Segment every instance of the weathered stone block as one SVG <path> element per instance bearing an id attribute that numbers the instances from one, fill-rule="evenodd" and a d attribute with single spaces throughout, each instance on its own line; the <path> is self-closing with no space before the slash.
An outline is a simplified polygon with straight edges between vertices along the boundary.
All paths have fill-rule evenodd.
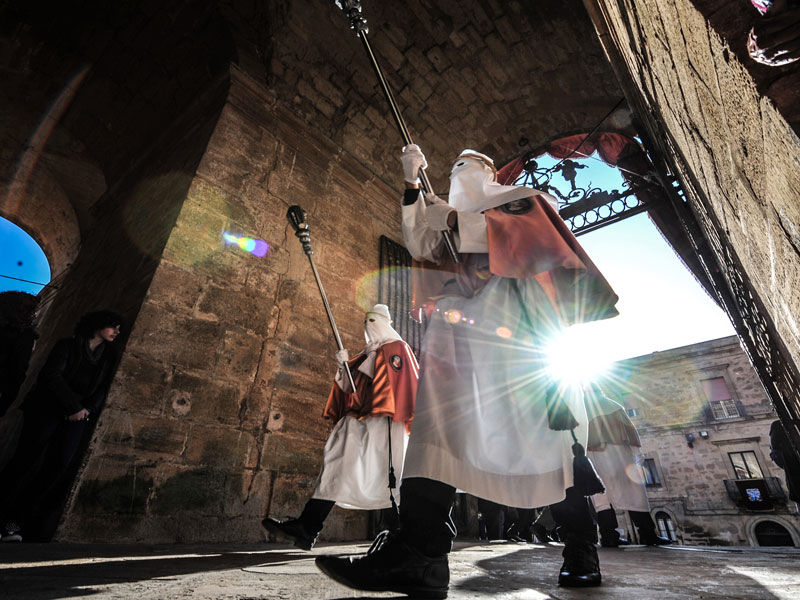
<path id="1" fill-rule="evenodd" d="M 183 452 L 189 429 L 188 425 L 177 420 L 164 417 L 154 417 L 119 411 L 110 406 L 102 415 L 102 420 L 98 429 L 98 437 L 102 442 L 105 452 L 117 454 L 123 453 L 142 458 L 168 457 L 177 461 Z"/>
<path id="2" fill-rule="evenodd" d="M 74 512 L 86 514 L 107 514 L 116 516 L 137 515 L 144 515 L 149 497 L 154 485 L 155 469 L 132 466 L 126 462 L 111 461 L 105 460 L 102 470 L 89 472 L 97 476 L 84 479 L 73 502 Z"/>
<path id="3" fill-rule="evenodd" d="M 239 415 L 242 395 L 241 384 L 231 383 L 211 379 L 207 376 L 195 376 L 178 370 L 173 377 L 168 398 L 168 412 L 171 416 L 199 422 L 238 424 L 240 420 Z"/>
<path id="4" fill-rule="evenodd" d="M 227 471 L 209 467 L 186 467 L 169 465 L 161 468 L 150 506 L 150 512 L 155 515 L 173 516 L 188 513 L 195 513 L 201 515 L 220 515 L 224 500 L 224 487 Z M 189 519 L 176 519 L 180 523 L 186 523 Z"/>
<path id="5" fill-rule="evenodd" d="M 290 435 L 283 432 L 279 433 L 271 433 L 265 436 L 260 468 L 264 470 L 276 471 L 280 473 L 292 473 L 301 475 L 314 482 L 322 463 L 322 451 L 324 447 L 324 440 L 315 441 L 303 435 Z"/>
<path id="6" fill-rule="evenodd" d="M 156 414 L 162 414 L 165 394 L 172 375 L 171 370 L 146 358 L 140 358 L 130 353 L 126 353 L 123 358 L 117 371 L 106 404 L 116 408 Z"/>
<path id="7" fill-rule="evenodd" d="M 203 285 L 203 280 L 190 270 L 162 261 L 156 270 L 147 295 L 148 300 L 161 305 L 167 305 L 175 309 L 192 310 L 200 295 Z"/>
<path id="8" fill-rule="evenodd" d="M 146 303 L 141 310 L 127 347 L 138 355 L 149 357 L 164 364 L 204 370 L 210 370 L 216 362 L 217 351 L 224 329 L 223 325 L 216 322 L 202 321 L 183 315 L 178 315 L 158 306 Z"/>
<path id="9" fill-rule="evenodd" d="M 252 433 L 224 426 L 215 427 L 192 425 L 185 453 L 185 460 L 190 464 L 200 465 L 204 468 L 208 467 L 232 469 L 239 468 L 255 468 L 258 462 L 258 455 L 259 449 Z"/>
<path id="10" fill-rule="evenodd" d="M 248 286 L 238 287 L 213 285 L 206 286 L 197 308 L 199 314 L 207 319 L 214 319 L 227 327 L 237 326 L 257 334 L 267 335 L 272 327 L 271 321 L 273 301 L 263 290 Z"/>

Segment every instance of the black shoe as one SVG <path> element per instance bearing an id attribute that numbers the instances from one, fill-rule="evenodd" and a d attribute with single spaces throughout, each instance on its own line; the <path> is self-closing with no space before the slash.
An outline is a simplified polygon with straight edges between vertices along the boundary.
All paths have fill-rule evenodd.
<path id="1" fill-rule="evenodd" d="M 559 573 L 558 584 L 563 587 L 591 587 L 601 585 L 601 577 L 594 536 L 563 532 L 563 537 L 565 545 L 563 553 L 564 561 Z"/>
<path id="2" fill-rule="evenodd" d="M 630 540 L 624 537 L 617 535 L 616 539 L 610 536 L 608 537 L 601 537 L 601 541 L 600 546 L 607 548 L 616 548 L 620 546 L 629 545 L 631 544 Z"/>
<path id="3" fill-rule="evenodd" d="M 447 597 L 449 581 L 449 569 L 447 556 L 428 557 L 401 541 L 396 535 L 387 531 L 379 534 L 366 556 L 341 558 L 327 555 L 318 556 L 315 562 L 318 568 L 325 574 L 336 581 L 353 589 L 369 591 L 386 591 L 400 593 L 416 598 L 443 599 Z"/>
<path id="4" fill-rule="evenodd" d="M 640 540 L 642 544 L 649 546 L 656 546 L 669 545 L 673 543 L 671 539 L 661 536 L 654 535 L 650 536 L 640 536 Z"/>
<path id="5" fill-rule="evenodd" d="M 535 538 L 541 543 L 549 543 L 554 541 L 547 531 L 545 527 L 541 525 L 533 525 L 533 531 Z"/>
<path id="6" fill-rule="evenodd" d="M 282 522 L 266 516 L 261 522 L 262 526 L 269 532 L 277 536 L 283 536 L 291 538 L 295 547 L 310 551 L 313 547 L 317 539 L 318 533 L 310 533 L 298 519 L 290 519 Z"/>

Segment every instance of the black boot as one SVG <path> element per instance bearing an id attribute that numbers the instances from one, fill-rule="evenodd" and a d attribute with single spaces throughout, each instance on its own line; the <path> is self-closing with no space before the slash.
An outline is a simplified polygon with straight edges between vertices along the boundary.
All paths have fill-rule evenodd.
<path id="1" fill-rule="evenodd" d="M 594 541 L 591 537 L 580 533 L 565 531 L 561 527 L 559 533 L 565 545 L 562 555 L 565 558 L 559 574 L 558 582 L 561 587 L 589 587 L 601 585 L 601 576 L 599 566 L 599 561 Z"/>
<path id="2" fill-rule="evenodd" d="M 301 549 L 310 551 L 313 547 L 327 517 L 335 504 L 334 501 L 311 498 L 306 504 L 299 518 L 286 520 L 282 522 L 269 517 L 262 520 L 262 526 L 273 535 L 288 537 L 293 540 L 294 546 Z"/>
<path id="3" fill-rule="evenodd" d="M 446 554 L 438 556 L 427 556 L 405 543 L 395 533 L 385 531 L 378 536 L 367 554 L 362 557 L 349 557 L 343 558 L 326 555 L 318 556 L 315 563 L 322 572 L 336 581 L 353 589 L 371 591 L 386 591 L 404 594 L 415 598 L 442 599 L 447 597 L 449 582 L 449 568 Z"/>
<path id="4" fill-rule="evenodd" d="M 537 541 L 541 543 L 549 543 L 554 541 L 550 535 L 545 527 L 539 524 L 534 524 L 532 527 L 533 533 Z"/>
<path id="5" fill-rule="evenodd" d="M 265 517 L 261 523 L 264 528 L 273 535 L 287 537 L 293 541 L 294 546 L 301 549 L 310 551 L 313 547 L 318 536 L 318 532 L 309 532 L 300 519 L 289 519 L 282 522 L 270 517 Z"/>
<path id="6" fill-rule="evenodd" d="M 649 546 L 655 546 L 668 545 L 672 543 L 671 539 L 657 535 L 656 526 L 649 512 L 635 511 L 630 511 L 629 513 L 632 521 L 638 530 L 640 543 Z"/>
<path id="7" fill-rule="evenodd" d="M 615 510 L 612 508 L 597 511 L 597 518 L 600 534 L 600 542 L 602 547 L 612 548 L 616 548 L 622 545 L 629 545 L 630 541 L 626 538 L 622 537 L 617 529 L 618 523 Z"/>
<path id="8" fill-rule="evenodd" d="M 557 525 L 557 534 L 565 545 L 563 553 L 564 561 L 559 573 L 558 584 L 567 587 L 580 587 L 599 586 L 601 582 L 598 557 L 595 545 L 597 538 L 597 528 L 592 509 L 588 500 L 577 487 L 571 487 L 566 490 L 566 498 L 561 502 L 550 506 L 552 515 Z"/>

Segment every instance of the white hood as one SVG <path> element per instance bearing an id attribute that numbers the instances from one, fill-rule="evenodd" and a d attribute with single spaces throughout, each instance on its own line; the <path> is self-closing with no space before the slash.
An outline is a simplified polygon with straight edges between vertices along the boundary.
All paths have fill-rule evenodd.
<path id="1" fill-rule="evenodd" d="M 496 171 L 492 159 L 473 150 L 466 149 L 459 156 L 455 162 L 450 175 L 450 187 L 448 199 L 448 204 L 459 211 L 479 213 L 502 205 L 512 201 L 529 197 L 540 192 L 524 186 L 502 185 L 496 182 Z"/>
<path id="2" fill-rule="evenodd" d="M 401 336 L 395 331 L 391 325 L 391 319 L 388 307 L 383 304 L 378 304 L 365 314 L 365 337 L 367 344 L 364 352 L 369 352 L 391 341 L 402 340 Z"/>

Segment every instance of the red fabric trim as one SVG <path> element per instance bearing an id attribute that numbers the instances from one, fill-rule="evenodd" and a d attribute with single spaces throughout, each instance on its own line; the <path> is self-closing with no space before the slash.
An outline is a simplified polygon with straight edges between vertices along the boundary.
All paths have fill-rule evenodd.
<path id="1" fill-rule="evenodd" d="M 357 393 L 345 393 L 334 382 L 323 413 L 324 417 L 336 421 L 348 415 L 360 418 L 371 416 L 391 416 L 394 421 L 410 424 L 413 418 L 419 370 L 419 366 L 415 357 L 406 343 L 400 340 L 384 344 L 376 354 L 374 377 L 371 379 L 357 369 L 367 356 L 361 354 L 348 361 L 356 385 Z M 394 354 L 401 357 L 402 365 L 399 370 L 391 367 L 391 358 Z"/>
<path id="2" fill-rule="evenodd" d="M 489 250 L 489 265 L 492 274 L 512 278 L 524 278 L 535 277 L 550 298 L 564 322 L 570 324 L 609 318 L 618 314 L 614 307 L 618 298 L 611 287 L 578 242 L 564 222 L 544 197 L 538 195 L 531 198 L 533 205 L 529 212 L 522 214 L 508 214 L 498 207 L 485 212 Z"/>
<path id="3" fill-rule="evenodd" d="M 518 157 L 506 165 L 497 172 L 497 182 L 503 185 L 509 185 L 513 184 L 522 172 L 525 162 L 524 157 Z"/>

